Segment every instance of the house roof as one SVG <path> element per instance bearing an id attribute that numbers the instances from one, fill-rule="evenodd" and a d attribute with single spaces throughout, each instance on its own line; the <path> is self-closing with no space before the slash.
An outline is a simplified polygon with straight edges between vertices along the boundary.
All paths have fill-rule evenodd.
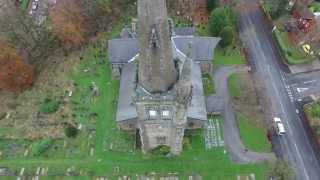
<path id="1" fill-rule="evenodd" d="M 125 121 L 134 120 L 138 117 L 136 109 L 133 101 L 136 91 L 136 74 L 137 68 L 135 62 L 131 62 L 124 65 L 123 70 L 121 76 L 119 96 L 117 112 L 116 119 L 117 122 L 121 122 Z M 206 121 L 207 119 L 206 105 L 203 88 L 201 73 L 200 65 L 192 60 L 193 65 L 192 66 L 191 74 L 192 90 L 192 98 L 190 103 L 188 107 L 187 117 L 195 120 Z"/>
<path id="2" fill-rule="evenodd" d="M 177 48 L 178 49 L 186 55 L 194 60 L 199 61 L 209 61 L 213 60 L 214 56 L 214 50 L 220 40 L 220 38 L 210 37 L 193 37 L 177 36 L 172 38 Z"/>
<path id="3" fill-rule="evenodd" d="M 201 69 L 199 64 L 193 61 L 192 60 L 193 65 L 192 66 L 191 74 L 192 88 L 192 97 L 190 105 L 188 107 L 188 112 L 187 117 L 190 118 L 198 120 L 205 121 L 207 120 L 207 115 L 205 98 L 204 93 L 202 80 Z"/>
<path id="4" fill-rule="evenodd" d="M 138 54 L 139 50 L 139 44 L 138 39 L 134 38 L 120 38 L 122 39 L 117 39 L 109 40 L 108 43 L 109 59 L 111 63 L 126 63 L 136 55 Z"/>
<path id="5" fill-rule="evenodd" d="M 179 36 L 193 36 L 195 33 L 195 27 L 177 27 L 175 28 L 174 29 L 174 35 Z"/>
<path id="6" fill-rule="evenodd" d="M 175 46 L 179 50 L 186 55 L 197 61 L 211 61 L 214 56 L 214 49 L 219 42 L 221 38 L 209 37 L 205 37 L 183 36 L 176 36 L 172 38 Z M 109 57 L 109 61 L 114 64 L 124 64 L 129 61 L 139 53 L 139 43 L 138 39 L 134 38 L 123 38 L 121 39 L 117 39 L 109 40 L 108 45 Z"/>
<path id="7" fill-rule="evenodd" d="M 121 76 L 120 86 L 118 104 L 116 119 L 117 122 L 128 120 L 131 120 L 137 118 L 137 114 L 136 109 L 133 102 L 133 99 L 135 95 L 136 81 L 136 74 L 137 68 L 135 64 L 135 62 L 131 62 L 124 65 L 123 70 Z"/>

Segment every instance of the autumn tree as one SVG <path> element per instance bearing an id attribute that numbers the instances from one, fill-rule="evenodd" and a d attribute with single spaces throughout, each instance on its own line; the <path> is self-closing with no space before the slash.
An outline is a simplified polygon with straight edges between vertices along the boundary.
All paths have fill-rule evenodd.
<path id="1" fill-rule="evenodd" d="M 7 0 L 3 0 L 3 2 L 6 2 L 6 6 L 0 7 L 0 36 L 4 38 L 16 47 L 21 50 L 23 50 L 23 53 L 27 55 L 30 63 L 35 64 L 43 63 L 43 61 L 46 57 L 50 56 L 54 49 L 56 48 L 57 42 L 53 35 L 50 31 L 46 22 L 41 23 L 37 23 L 29 14 L 13 4 L 13 1 Z"/>
<path id="2" fill-rule="evenodd" d="M 87 37 L 87 32 L 88 30 L 86 26 L 86 21 L 85 17 L 81 14 L 81 9 L 80 4 L 78 0 L 64 0 L 62 1 L 58 1 L 54 8 L 50 11 L 50 17 L 52 21 L 53 31 L 67 49 L 71 48 L 72 47 L 79 46 L 83 43 L 84 43 Z"/>
<path id="3" fill-rule="evenodd" d="M 35 74 L 34 69 L 31 65 L 24 63 L 22 58 L 14 47 L 5 42 L 1 41 L 0 42 L 0 91 L 2 90 L 17 91 L 31 86 L 33 82 Z"/>

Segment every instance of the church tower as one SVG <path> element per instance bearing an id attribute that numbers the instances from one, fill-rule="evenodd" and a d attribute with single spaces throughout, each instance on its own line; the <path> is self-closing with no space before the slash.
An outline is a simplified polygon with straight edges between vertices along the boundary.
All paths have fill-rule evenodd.
<path id="1" fill-rule="evenodd" d="M 138 0 L 138 32 L 140 48 L 139 64 L 138 77 L 139 84 L 146 90 L 151 93 L 161 93 L 171 89 L 177 80 L 177 71 L 176 66 L 173 60 L 173 56 L 169 25 L 167 13 L 166 2 L 165 0 Z"/>
<path id="2" fill-rule="evenodd" d="M 172 154 L 179 154 L 182 150 L 182 143 L 184 135 L 184 131 L 187 125 L 187 108 L 191 93 L 190 71 L 191 67 L 190 59 L 182 61 L 178 60 L 174 61 L 170 27 L 169 26 L 169 20 L 167 15 L 166 0 L 138 0 L 138 34 L 140 49 L 140 53 L 138 59 L 138 79 L 136 91 L 135 104 L 138 116 L 137 121 L 137 127 L 140 133 L 143 152 L 147 152 L 159 146 L 164 145 L 169 146 Z"/>

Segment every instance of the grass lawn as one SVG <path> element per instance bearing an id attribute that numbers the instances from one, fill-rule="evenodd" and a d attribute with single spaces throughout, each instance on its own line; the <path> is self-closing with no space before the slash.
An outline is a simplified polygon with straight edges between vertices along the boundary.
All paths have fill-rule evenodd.
<path id="1" fill-rule="evenodd" d="M 288 61 L 286 62 L 293 65 L 296 64 L 303 64 L 312 62 L 315 59 L 302 52 L 302 50 L 296 45 L 292 44 L 289 40 L 288 34 L 279 30 L 275 30 L 274 33 L 275 36 L 280 47 L 282 54 L 285 58 Z"/>
<path id="2" fill-rule="evenodd" d="M 213 62 L 214 65 L 241 65 L 246 64 L 244 55 L 241 52 L 238 48 L 227 47 L 223 49 L 219 47 L 218 46 L 215 50 L 215 56 Z"/>
<path id="3" fill-rule="evenodd" d="M 243 113 L 244 112 L 238 112 L 237 115 L 238 124 L 241 138 L 245 146 L 249 149 L 253 151 L 262 152 L 270 152 L 271 150 L 271 145 L 267 138 L 266 134 L 266 130 L 258 126 L 254 123 L 250 117 L 246 117 Z M 232 74 L 229 78 L 228 82 L 229 90 L 230 93 L 232 97 L 237 97 L 238 99 L 241 95 L 242 91 L 240 88 L 239 82 L 242 80 L 239 78 L 239 74 Z"/>
<path id="4" fill-rule="evenodd" d="M 240 113 L 238 113 L 237 115 L 239 130 L 240 128 L 240 135 L 243 142 L 245 146 L 249 149 L 253 151 L 260 152 L 271 152 L 271 145 L 267 138 L 266 133 L 266 131 L 262 128 L 258 127 L 251 123 L 253 121 L 250 121 L 247 117 Z"/>
<path id="5" fill-rule="evenodd" d="M 215 88 L 214 84 L 213 79 L 210 74 L 204 74 L 203 78 L 203 82 L 204 92 L 206 96 L 208 96 L 214 93 L 215 93 Z"/>
<path id="6" fill-rule="evenodd" d="M 233 74 L 229 77 L 228 82 L 229 91 L 232 97 L 239 97 L 241 93 L 241 90 L 238 84 L 239 81 L 238 74 L 234 73 L 236 74 Z"/>

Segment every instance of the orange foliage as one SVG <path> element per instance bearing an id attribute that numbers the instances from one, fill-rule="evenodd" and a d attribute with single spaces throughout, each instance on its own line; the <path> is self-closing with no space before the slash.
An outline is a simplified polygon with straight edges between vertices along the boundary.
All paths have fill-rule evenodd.
<path id="1" fill-rule="evenodd" d="M 31 86 L 34 80 L 35 74 L 34 68 L 30 65 L 27 64 L 23 62 L 22 57 L 19 55 L 17 50 L 8 44 L 1 41 L 0 42 L 0 92 L 1 90 L 12 91 L 18 91 Z"/>
<path id="2" fill-rule="evenodd" d="M 76 0 L 64 0 L 60 1 L 57 1 L 57 3 L 53 9 L 51 9 L 50 13 L 50 17 L 52 21 L 53 27 L 53 31 L 66 47 L 78 46 L 82 44 L 85 40 L 86 38 L 86 34 L 85 19 L 82 15 L 81 12 L 81 8 L 78 1 Z"/>

